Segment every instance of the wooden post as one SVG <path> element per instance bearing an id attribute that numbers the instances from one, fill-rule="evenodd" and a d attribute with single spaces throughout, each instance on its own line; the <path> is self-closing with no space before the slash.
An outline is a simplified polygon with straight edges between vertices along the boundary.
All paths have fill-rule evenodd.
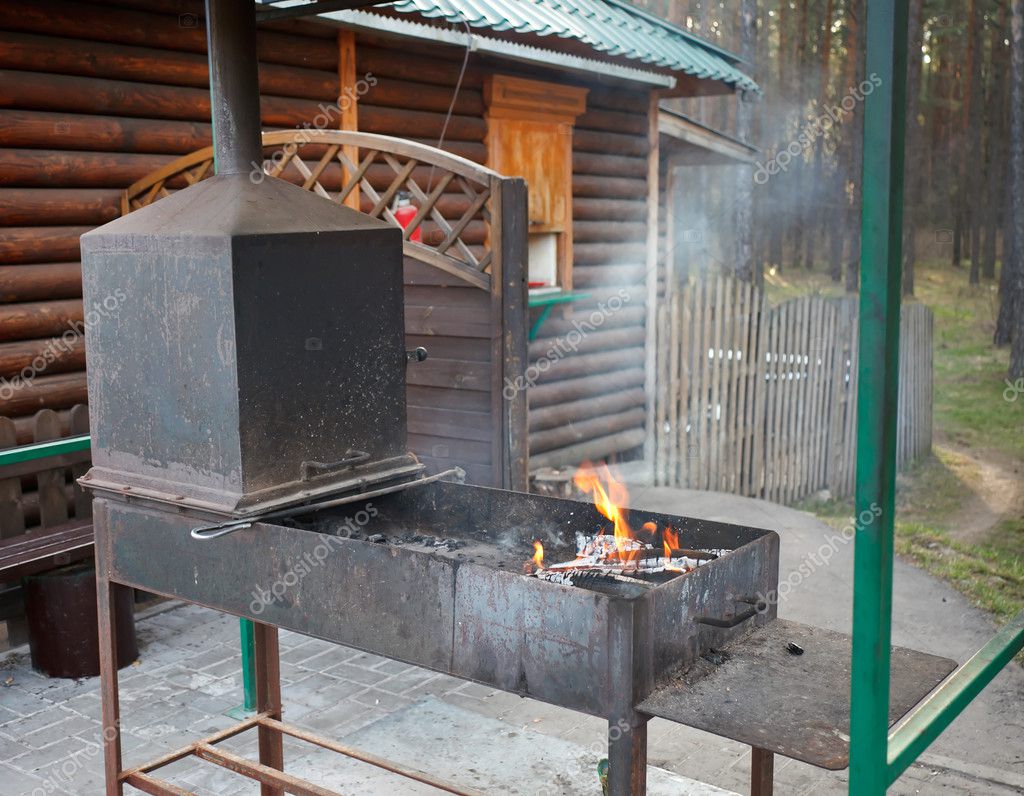
<path id="1" fill-rule="evenodd" d="M 254 623 L 255 668 L 256 684 L 257 712 L 269 714 L 271 718 L 281 721 L 282 715 L 278 634 L 277 628 L 260 623 Z M 259 763 L 283 772 L 283 735 L 277 730 L 261 725 L 258 730 Z M 266 784 L 261 784 L 261 796 L 284 796 L 284 792 L 281 788 Z"/>
<path id="2" fill-rule="evenodd" d="M 347 131 L 358 131 L 358 102 L 356 68 L 356 49 L 355 34 L 353 30 L 339 29 L 337 37 L 339 54 L 338 63 L 339 85 L 339 95 L 337 101 L 340 110 L 339 129 Z M 343 201 L 345 205 L 358 211 L 360 207 L 360 192 L 358 184 Z M 359 164 L 358 147 L 345 145 L 342 149 L 349 161 L 355 164 Z M 343 186 L 351 176 L 347 169 L 343 169 Z"/>
<path id="3" fill-rule="evenodd" d="M 529 487 L 529 447 L 527 391 L 521 381 L 528 364 L 528 334 L 529 312 L 527 305 L 528 192 L 525 181 L 520 178 L 492 179 L 491 219 L 496 226 L 491 235 L 492 257 L 492 310 L 502 326 L 491 355 L 497 377 L 495 381 L 496 395 L 492 397 L 492 408 L 501 415 L 492 419 L 494 427 L 499 430 L 502 439 L 494 441 L 493 449 L 503 460 L 494 464 L 494 471 L 501 474 L 499 487 L 526 492 Z"/>

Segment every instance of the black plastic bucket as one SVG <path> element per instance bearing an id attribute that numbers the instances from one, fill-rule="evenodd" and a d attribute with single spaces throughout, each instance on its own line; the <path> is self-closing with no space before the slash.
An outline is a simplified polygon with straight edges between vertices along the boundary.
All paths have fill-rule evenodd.
<path id="1" fill-rule="evenodd" d="M 52 677 L 77 678 L 97 676 L 99 672 L 98 624 L 95 569 L 91 564 L 77 564 L 26 578 L 24 586 L 32 667 L 38 671 Z M 129 665 L 138 657 L 131 589 L 118 589 L 116 595 L 114 617 L 117 636 L 117 668 Z"/>

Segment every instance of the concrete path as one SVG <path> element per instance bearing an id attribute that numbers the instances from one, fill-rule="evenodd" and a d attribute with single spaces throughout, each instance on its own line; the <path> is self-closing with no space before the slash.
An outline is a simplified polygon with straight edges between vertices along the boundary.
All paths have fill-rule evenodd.
<path id="1" fill-rule="evenodd" d="M 291 633 L 282 633 L 282 670 L 287 720 L 371 751 L 398 756 L 409 764 L 498 794 L 598 794 L 592 773 L 603 748 L 605 727 L 599 720 Z M 179 606 L 139 619 L 141 662 L 123 671 L 121 689 L 126 763 L 138 763 L 234 723 L 223 714 L 241 699 L 236 619 L 192 606 Z M 0 794 L 101 794 L 98 682 L 48 680 L 33 673 L 23 652 L 0 662 Z M 783 617 L 842 630 L 849 629 L 852 545 L 837 544 L 826 564 L 821 546 L 834 533 L 809 515 L 758 501 L 716 494 L 638 487 L 632 503 L 637 507 L 771 528 L 782 535 L 782 580 L 793 574 L 793 591 L 779 606 Z M 1024 794 L 1024 723 L 1019 716 L 1024 694 L 1024 672 L 1016 667 L 1005 672 L 890 792 L 904 794 Z M 964 660 L 995 631 L 991 621 L 948 587 L 897 561 L 894 642 Z M 749 751 L 739 744 L 655 719 L 649 731 L 652 791 L 689 796 L 747 790 Z M 290 742 L 285 753 L 290 768 L 355 796 L 428 792 L 306 745 Z M 198 794 L 228 795 L 255 792 L 237 777 L 207 764 L 182 761 L 170 769 L 170 779 Z M 781 759 L 777 763 L 777 794 L 845 794 L 845 777 Z M 252 733 L 232 741 L 229 747 L 252 754 Z"/>

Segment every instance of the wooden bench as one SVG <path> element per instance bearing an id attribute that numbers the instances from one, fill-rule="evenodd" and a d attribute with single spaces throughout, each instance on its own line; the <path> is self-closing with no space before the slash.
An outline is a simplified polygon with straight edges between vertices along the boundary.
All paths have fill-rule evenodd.
<path id="1" fill-rule="evenodd" d="M 16 421 L 0 417 L 0 621 L 21 617 L 23 610 L 20 594 L 20 578 L 91 558 L 93 553 L 93 528 L 91 518 L 91 497 L 75 483 L 87 469 L 89 461 L 87 406 L 79 405 L 60 413 L 45 408 L 32 417 Z"/>

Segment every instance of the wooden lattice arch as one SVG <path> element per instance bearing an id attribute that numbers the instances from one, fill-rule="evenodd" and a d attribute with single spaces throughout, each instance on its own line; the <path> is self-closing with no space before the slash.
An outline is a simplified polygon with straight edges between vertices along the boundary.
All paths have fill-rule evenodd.
<path id="1" fill-rule="evenodd" d="M 400 191 L 408 191 L 418 211 L 404 231 L 404 254 L 446 271 L 482 289 L 489 291 L 498 236 L 492 228 L 492 217 L 499 217 L 493 206 L 500 198 L 501 175 L 473 162 L 432 147 L 404 139 L 365 133 L 331 130 L 290 130 L 263 133 L 264 161 L 253 168 L 290 181 L 333 201 L 361 208 L 365 213 L 400 226 L 390 207 Z M 175 191 L 213 175 L 213 147 L 207 147 L 177 159 L 131 185 L 122 195 L 122 214 L 143 207 Z M 410 239 L 418 228 L 420 241 Z"/>

